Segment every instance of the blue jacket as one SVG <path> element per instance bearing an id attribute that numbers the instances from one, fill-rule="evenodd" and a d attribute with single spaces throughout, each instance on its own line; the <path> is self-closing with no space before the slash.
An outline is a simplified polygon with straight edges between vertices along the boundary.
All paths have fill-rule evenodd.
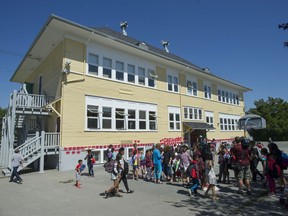
<path id="1" fill-rule="evenodd" d="M 153 151 L 153 163 L 158 165 L 161 164 L 161 154 L 159 150 L 160 149 L 155 148 Z"/>

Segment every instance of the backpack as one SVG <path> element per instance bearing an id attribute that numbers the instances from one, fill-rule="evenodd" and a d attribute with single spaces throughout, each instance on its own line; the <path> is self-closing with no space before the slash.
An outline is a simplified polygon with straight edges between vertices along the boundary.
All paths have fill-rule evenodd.
<path id="1" fill-rule="evenodd" d="M 207 144 L 202 144 L 201 149 L 201 154 L 203 161 L 206 161 L 207 159 L 211 159 L 211 154 L 212 154 L 210 146 Z"/>
<path id="2" fill-rule="evenodd" d="M 109 173 L 111 173 L 113 171 L 114 167 L 114 165 L 115 161 L 113 160 L 109 161 L 104 164 L 105 171 Z"/>
<path id="3" fill-rule="evenodd" d="M 287 169 L 288 167 L 288 155 L 286 153 L 282 152 L 281 155 L 280 159 L 280 163 L 279 164 L 282 169 Z"/>
<path id="4" fill-rule="evenodd" d="M 269 157 L 267 158 L 268 170 L 268 174 L 272 176 L 273 178 L 277 178 L 279 177 L 281 172 L 281 168 L 280 168 L 279 164 L 277 164 L 275 159 L 271 157 Z"/>
<path id="5" fill-rule="evenodd" d="M 124 163 L 124 169 L 123 170 L 124 174 L 128 174 L 129 172 L 129 166 L 128 162 L 123 159 Z"/>

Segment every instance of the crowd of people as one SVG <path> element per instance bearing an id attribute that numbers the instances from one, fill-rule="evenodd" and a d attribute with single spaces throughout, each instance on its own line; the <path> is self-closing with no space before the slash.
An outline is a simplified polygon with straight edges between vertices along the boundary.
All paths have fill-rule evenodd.
<path id="1" fill-rule="evenodd" d="M 287 155 L 281 151 L 275 143 L 271 142 L 266 149 L 261 143 L 256 143 L 242 137 L 235 137 L 231 146 L 226 143 L 217 144 L 214 140 L 210 143 L 202 142 L 190 148 L 186 145 L 181 144 L 172 146 L 157 144 L 145 151 L 137 148 L 137 144 L 134 144 L 130 161 L 126 161 L 123 156 L 125 149 L 120 147 L 117 154 L 111 144 L 106 152 L 107 158 L 107 164 L 112 164 L 110 169 L 112 184 L 104 193 L 106 199 L 111 196 L 122 196 L 119 192 L 119 185 L 122 181 L 128 194 L 134 192 L 128 187 L 127 176 L 130 175 L 132 179 L 137 181 L 140 179 L 158 184 L 165 182 L 169 184 L 177 182 L 186 187 L 190 196 L 198 195 L 198 189 L 204 190 L 204 196 L 218 201 L 217 183 L 227 184 L 231 184 L 231 173 L 233 173 L 238 187 L 237 193 L 251 195 L 253 190 L 251 187 L 251 182 L 258 182 L 269 191 L 269 195 L 274 196 L 276 192 L 275 178 L 280 178 L 280 188 L 283 192 L 286 186 L 286 181 L 283 170 L 287 169 L 288 164 L 284 160 Z M 217 163 L 219 167 L 219 173 L 216 175 L 214 167 Z M 260 163 L 262 166 L 261 172 L 257 169 Z M 89 168 L 89 163 L 88 166 L 89 175 L 93 175 Z M 88 151 L 86 159 L 90 160 Z M 129 166 L 132 170 L 130 174 Z M 211 195 L 208 194 L 212 191 Z"/>

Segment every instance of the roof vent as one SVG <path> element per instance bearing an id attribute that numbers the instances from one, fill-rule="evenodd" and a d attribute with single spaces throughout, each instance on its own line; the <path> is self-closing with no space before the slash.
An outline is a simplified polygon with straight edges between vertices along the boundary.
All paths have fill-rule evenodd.
<path id="1" fill-rule="evenodd" d="M 148 47 L 146 43 L 144 42 L 138 42 L 136 45 L 143 49 L 148 50 Z"/>
<path id="2" fill-rule="evenodd" d="M 168 48 L 169 42 L 164 40 L 161 41 L 161 42 L 163 46 L 165 51 L 168 53 L 169 53 L 169 49 Z"/>
<path id="3" fill-rule="evenodd" d="M 208 67 L 204 67 L 206 68 L 202 68 L 203 71 L 209 73 L 210 71 Z"/>
<path id="4" fill-rule="evenodd" d="M 126 27 L 127 29 L 128 25 L 127 21 L 123 22 L 120 22 L 120 26 L 122 30 L 122 34 L 125 36 L 127 36 Z"/>

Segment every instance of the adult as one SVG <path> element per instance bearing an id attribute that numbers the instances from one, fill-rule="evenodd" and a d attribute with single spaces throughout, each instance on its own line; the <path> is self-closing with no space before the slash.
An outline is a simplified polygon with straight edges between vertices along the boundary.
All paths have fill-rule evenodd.
<path id="1" fill-rule="evenodd" d="M 83 159 L 87 160 L 88 174 L 90 177 L 94 177 L 94 172 L 93 167 L 95 160 L 91 150 L 89 149 L 87 154 L 85 158 Z"/>
<path id="2" fill-rule="evenodd" d="M 235 145 L 231 150 L 231 152 L 235 158 L 236 164 L 238 164 L 238 169 L 237 173 L 239 186 L 237 193 L 242 194 L 244 194 L 243 189 L 243 183 L 245 180 L 245 184 L 247 189 L 247 195 L 251 195 L 250 180 L 251 176 L 250 167 L 250 155 L 251 151 L 249 147 L 250 143 L 250 140 L 249 143 L 246 139 L 238 137 L 235 137 Z"/>
<path id="3" fill-rule="evenodd" d="M 160 151 L 161 147 L 160 143 L 157 143 L 154 150 L 153 151 L 153 155 L 152 155 L 154 167 L 154 173 L 155 183 L 159 184 L 162 183 L 161 180 L 162 171 L 162 167 L 161 160 L 162 156 Z"/>
<path id="4" fill-rule="evenodd" d="M 128 164 L 125 160 L 123 156 L 124 154 L 124 149 L 122 146 L 119 150 L 117 155 L 116 158 L 119 158 L 119 162 L 120 164 L 119 168 L 121 172 L 121 177 L 119 181 L 119 185 L 121 181 L 123 181 L 125 188 L 128 194 L 129 193 L 133 193 L 134 191 L 130 189 L 129 188 L 127 178 L 127 174 L 125 170 L 125 164 L 128 165 Z"/>
<path id="5" fill-rule="evenodd" d="M 283 151 L 279 150 L 278 145 L 272 142 L 268 145 L 268 146 L 271 157 L 275 159 L 277 164 L 279 164 L 280 168 L 281 168 L 280 177 L 279 176 L 281 187 L 281 191 L 285 191 L 284 190 L 287 184 L 286 179 L 284 175 L 284 167 L 282 165 L 282 152 Z"/>
<path id="6" fill-rule="evenodd" d="M 19 149 L 16 149 L 13 154 L 11 162 L 12 162 L 12 173 L 10 179 L 9 183 L 10 181 L 11 183 L 14 179 L 14 177 L 16 177 L 16 181 L 18 184 L 22 184 L 23 181 L 18 172 L 18 169 L 21 164 L 22 166 L 23 160 L 22 155 L 20 153 Z"/>
<path id="7" fill-rule="evenodd" d="M 163 159 L 162 166 L 163 170 L 168 182 L 172 182 L 171 165 L 172 165 L 173 153 L 169 145 L 165 145 L 164 148 Z"/>

